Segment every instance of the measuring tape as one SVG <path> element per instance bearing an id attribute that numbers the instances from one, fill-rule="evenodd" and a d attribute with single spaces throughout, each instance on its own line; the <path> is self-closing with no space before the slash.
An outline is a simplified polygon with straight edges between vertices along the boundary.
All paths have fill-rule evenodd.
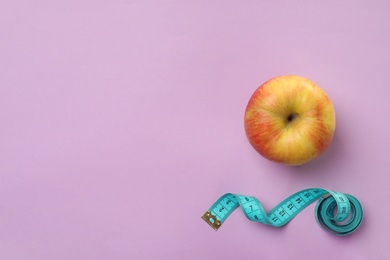
<path id="1" fill-rule="evenodd" d="M 315 216 L 318 224 L 325 230 L 336 235 L 342 236 L 347 235 L 355 231 L 361 223 L 363 218 L 363 210 L 359 201 L 351 195 L 318 188 L 313 188 L 300 191 L 290 196 L 284 200 L 275 207 L 267 214 L 258 199 L 253 197 L 228 193 L 219 198 L 202 217 L 213 229 L 218 230 L 222 224 L 235 209 L 240 206 L 244 214 L 249 220 L 276 227 L 280 227 L 285 225 L 289 222 L 306 207 L 318 199 L 320 199 L 315 208 Z"/>

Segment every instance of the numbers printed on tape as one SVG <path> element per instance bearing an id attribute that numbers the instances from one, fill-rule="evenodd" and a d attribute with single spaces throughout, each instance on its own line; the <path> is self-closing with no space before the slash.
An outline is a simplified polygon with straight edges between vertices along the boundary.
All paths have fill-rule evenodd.
<path id="1" fill-rule="evenodd" d="M 318 223 L 323 229 L 334 234 L 341 236 L 349 234 L 355 231 L 361 223 L 363 216 L 363 210 L 359 201 L 351 195 L 318 188 L 313 188 L 300 191 L 288 197 L 267 213 L 265 211 L 259 200 L 253 197 L 228 193 L 219 198 L 202 217 L 213 229 L 218 230 L 222 224 L 237 207 L 241 208 L 244 214 L 249 220 L 276 227 L 280 227 L 285 225 L 289 222 L 306 207 L 318 199 L 319 200 L 315 208 L 315 216 Z"/>

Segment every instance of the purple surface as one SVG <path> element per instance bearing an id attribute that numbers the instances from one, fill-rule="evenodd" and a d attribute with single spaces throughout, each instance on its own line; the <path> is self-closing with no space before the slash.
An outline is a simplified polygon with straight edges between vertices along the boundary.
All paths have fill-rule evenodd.
<path id="1" fill-rule="evenodd" d="M 319 4 L 308 1 L 178 1 L 141 1 L 111 0 L 45 1 L 3 0 L 0 4 L 0 240 L 0 259 L 253 259 L 390 259 L 388 242 L 389 226 L 389 116 L 390 18 L 388 1 L 329 1 Z M 302 167 L 289 167 L 269 162 L 256 153 L 246 139 L 243 127 L 244 110 L 251 94 L 260 84 L 272 77 L 283 74 L 297 74 L 315 81 L 330 95 L 336 109 L 337 127 L 334 141 L 323 156 Z M 268 210 L 293 192 L 310 187 L 322 187 L 352 194 L 360 200 L 365 210 L 365 219 L 360 229 L 349 237 L 336 237 L 323 231 L 315 222 L 312 205 L 283 229 L 275 229 L 247 221 L 240 211 L 234 212 L 217 233 L 199 217 L 225 191 L 258 197 Z"/>

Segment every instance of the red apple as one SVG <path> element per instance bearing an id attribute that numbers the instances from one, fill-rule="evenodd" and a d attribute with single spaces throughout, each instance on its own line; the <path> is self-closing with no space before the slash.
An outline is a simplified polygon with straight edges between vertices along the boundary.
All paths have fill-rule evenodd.
<path id="1" fill-rule="evenodd" d="M 308 79 L 294 75 L 288 75 L 274 78 L 261 85 L 253 94 L 250 99 L 246 108 L 244 124 L 247 137 L 250 143 L 256 151 L 266 158 L 272 161 L 289 165 L 298 165 L 306 163 L 322 154 L 331 142 L 334 134 L 336 124 L 334 107 L 330 99 L 323 89 Z"/>

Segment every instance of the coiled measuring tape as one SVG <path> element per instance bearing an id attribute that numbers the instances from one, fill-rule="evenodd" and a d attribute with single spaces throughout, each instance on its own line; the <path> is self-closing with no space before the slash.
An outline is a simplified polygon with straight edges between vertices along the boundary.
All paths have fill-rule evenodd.
<path id="1" fill-rule="evenodd" d="M 336 235 L 342 236 L 347 235 L 355 231 L 361 224 L 363 217 L 363 210 L 359 201 L 351 195 L 318 188 L 312 188 L 300 191 L 290 196 L 284 200 L 275 207 L 267 214 L 264 209 L 259 200 L 253 197 L 228 193 L 219 198 L 202 217 L 213 229 L 218 230 L 222 224 L 235 209 L 240 206 L 244 214 L 249 220 L 280 228 L 289 222 L 306 207 L 318 199 L 319 200 L 315 208 L 315 217 L 319 225 L 325 230 Z"/>

